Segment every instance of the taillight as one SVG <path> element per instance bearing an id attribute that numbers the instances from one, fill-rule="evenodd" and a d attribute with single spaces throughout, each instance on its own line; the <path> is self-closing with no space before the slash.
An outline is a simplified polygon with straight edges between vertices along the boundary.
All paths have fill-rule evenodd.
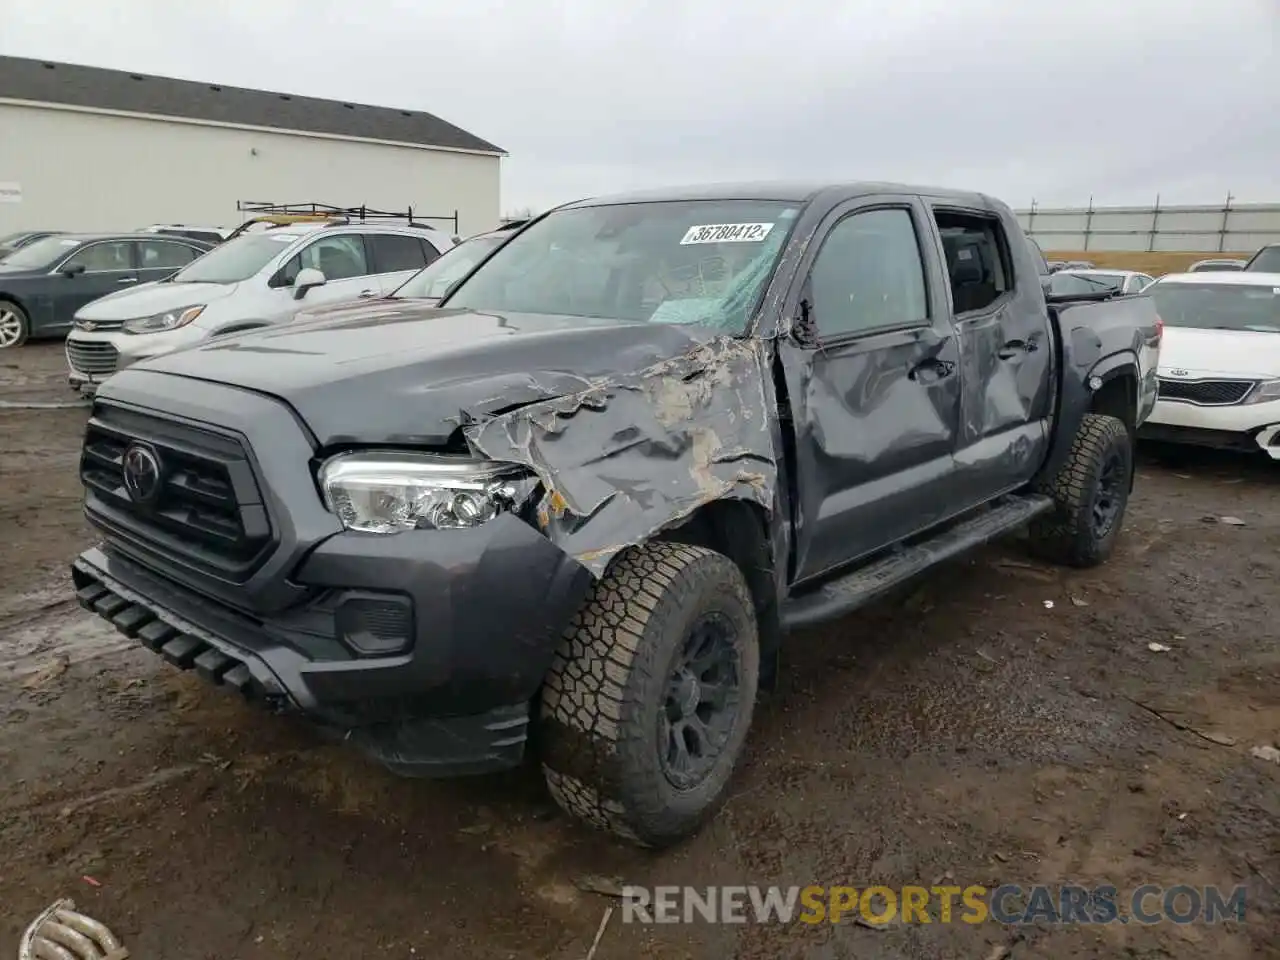
<path id="1" fill-rule="evenodd" d="M 1155 340 L 1158 345 L 1162 341 L 1165 325 L 1163 319 L 1157 314 L 1155 322 Z"/>

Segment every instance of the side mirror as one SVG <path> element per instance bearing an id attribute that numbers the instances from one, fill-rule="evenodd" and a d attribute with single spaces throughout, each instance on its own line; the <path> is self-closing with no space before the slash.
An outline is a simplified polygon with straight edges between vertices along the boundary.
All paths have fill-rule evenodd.
<path id="1" fill-rule="evenodd" d="M 77 263 L 65 267 L 62 272 L 65 277 L 69 278 L 73 278 L 82 274 L 86 271 L 86 267 L 84 263 Z"/>
<path id="2" fill-rule="evenodd" d="M 305 268 L 300 270 L 295 279 L 293 286 L 293 299 L 302 300 L 312 288 L 322 286 L 327 283 L 327 279 L 321 271 L 313 268 Z"/>

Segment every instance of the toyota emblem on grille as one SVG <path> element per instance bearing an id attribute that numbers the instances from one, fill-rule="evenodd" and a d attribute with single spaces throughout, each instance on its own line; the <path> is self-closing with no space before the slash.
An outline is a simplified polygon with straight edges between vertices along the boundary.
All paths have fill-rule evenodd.
<path id="1" fill-rule="evenodd" d="M 155 452 L 146 446 L 134 444 L 127 448 L 122 459 L 122 470 L 124 486 L 130 498 L 136 503 L 143 504 L 153 502 L 160 492 L 162 480 L 162 471 L 160 462 Z"/>

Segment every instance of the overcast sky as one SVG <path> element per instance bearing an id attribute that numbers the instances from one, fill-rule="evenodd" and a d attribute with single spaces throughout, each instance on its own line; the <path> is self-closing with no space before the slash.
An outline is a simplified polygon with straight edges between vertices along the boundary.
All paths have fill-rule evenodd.
<path id="1" fill-rule="evenodd" d="M 505 148 L 503 208 L 535 208 L 588 195 L 665 183 L 752 178 L 886 179 L 982 189 L 1014 204 L 1148 203 L 1159 191 L 1166 202 L 1220 202 L 1230 189 L 1241 201 L 1280 201 L 1280 0 L 718 0 L 222 0 L 200 3 L 159 0 L 0 0 L 0 52 L 435 113 Z"/>

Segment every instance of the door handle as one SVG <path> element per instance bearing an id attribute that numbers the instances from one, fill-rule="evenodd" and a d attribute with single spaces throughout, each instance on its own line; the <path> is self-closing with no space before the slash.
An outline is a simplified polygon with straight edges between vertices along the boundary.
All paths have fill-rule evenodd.
<path id="1" fill-rule="evenodd" d="M 371 289 L 367 289 L 360 292 L 359 298 L 371 298 L 377 296 L 377 292 Z"/>
<path id="2" fill-rule="evenodd" d="M 955 367 L 955 363 L 934 358 L 929 358 L 920 362 L 908 371 L 908 378 L 913 381 L 924 382 L 935 382 L 952 374 Z"/>
<path id="3" fill-rule="evenodd" d="M 1039 345 L 1034 341 L 1028 341 L 1019 339 L 1015 339 L 1006 342 L 997 352 L 997 356 L 1003 360 L 1007 360 L 1012 359 L 1020 353 L 1032 353 L 1037 351 Z"/>
<path id="4" fill-rule="evenodd" d="M 138 277 L 126 277 L 125 278 L 121 278 L 116 281 L 120 284 L 134 283 L 138 282 Z"/>

